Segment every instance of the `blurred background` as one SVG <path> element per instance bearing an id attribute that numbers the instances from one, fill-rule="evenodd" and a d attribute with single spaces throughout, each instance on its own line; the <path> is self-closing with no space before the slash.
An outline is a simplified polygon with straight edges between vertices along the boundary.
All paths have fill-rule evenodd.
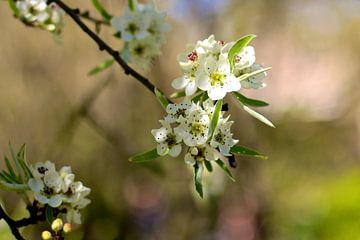
<path id="1" fill-rule="evenodd" d="M 167 20 L 172 26 L 161 56 L 154 60 L 152 71 L 144 73 L 168 95 L 173 92 L 170 82 L 181 74 L 176 58 L 179 53 L 185 51 L 186 45 L 208 37 L 213 32 L 218 40 L 233 41 L 250 32 L 258 36 L 252 43 L 256 50 L 257 62 L 272 68 L 266 80 L 268 87 L 258 91 L 240 90 L 245 96 L 261 98 L 270 103 L 270 107 L 258 110 L 273 121 L 277 128 L 271 129 L 249 116 L 229 97 L 230 113 L 235 122 L 233 130 L 241 144 L 257 150 L 269 156 L 268 161 L 238 156 L 238 166 L 233 171 L 237 183 L 232 182 L 221 172 L 216 171 L 206 178 L 205 199 L 201 200 L 194 194 L 192 173 L 180 157 L 175 159 L 165 157 L 145 164 L 128 163 L 127 157 L 155 146 L 150 130 L 160 126 L 158 120 L 163 117 L 164 111 L 152 94 L 136 81 L 125 75 L 117 65 L 94 77 L 86 76 L 89 70 L 108 57 L 66 16 L 62 39 L 55 39 L 47 32 L 26 27 L 13 17 L 5 2 L 1 3 L 0 27 L 2 31 L 0 42 L 0 156 L 8 154 L 8 141 L 18 148 L 23 143 L 28 144 L 28 161 L 32 163 L 48 160 L 56 162 L 58 168 L 64 165 L 71 165 L 76 177 L 92 189 L 91 204 L 83 212 L 83 224 L 66 239 L 177 240 L 187 239 L 200 240 L 349 240 L 360 240 L 360 80 L 360 2 L 356 0 L 289 0 L 222 0 L 155 0 L 160 9 L 167 12 Z M 16 219 L 26 216 L 23 204 L 15 194 L 1 191 L 0 197 L 8 212 Z M 102 0 L 111 14 L 120 15 L 128 1 Z M 25 229 L 23 233 L 26 239 L 39 239 L 44 226 L 33 226 Z M 112 37 L 112 30 L 104 27 L 100 35 L 115 48 L 121 48 L 121 43 Z M 69 5 L 90 11 L 93 16 L 98 16 L 89 1 L 69 1 Z M 6 224 L 0 221 L 0 239 L 12 239 Z"/>

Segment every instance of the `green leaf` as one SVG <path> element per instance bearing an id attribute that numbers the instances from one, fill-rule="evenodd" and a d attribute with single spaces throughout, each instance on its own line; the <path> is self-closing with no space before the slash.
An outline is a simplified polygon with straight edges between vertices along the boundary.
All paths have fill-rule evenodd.
<path id="1" fill-rule="evenodd" d="M 247 73 L 243 74 L 238 77 L 239 81 L 241 81 L 245 80 L 250 77 L 260 74 L 267 71 L 271 69 L 271 67 L 266 67 L 268 68 L 264 68 L 251 72 L 252 73 Z"/>
<path id="2" fill-rule="evenodd" d="M 13 176 L 6 172 L 7 171 L 2 170 L 0 173 L 1 178 L 6 182 L 11 184 L 14 183 L 20 183 L 16 176 Z"/>
<path id="3" fill-rule="evenodd" d="M 265 124 L 271 127 L 275 128 L 275 127 L 272 122 L 265 117 L 259 113 L 248 107 L 244 105 L 243 108 L 246 112 L 247 112 L 252 116 Z"/>
<path id="4" fill-rule="evenodd" d="M 48 205 L 46 205 L 45 214 L 47 222 L 51 225 L 54 220 L 53 211 L 52 207 L 51 207 Z"/>
<path id="5" fill-rule="evenodd" d="M 212 165 L 210 161 L 205 160 L 204 162 L 206 169 L 210 172 L 214 171 L 213 170 L 213 169 Z"/>
<path id="6" fill-rule="evenodd" d="M 128 4 L 129 8 L 131 11 L 135 11 L 136 9 L 136 5 L 134 0 L 128 0 Z"/>
<path id="7" fill-rule="evenodd" d="M 8 3 L 11 9 L 12 10 L 15 17 L 19 17 L 20 16 L 20 12 L 16 5 L 15 1 L 13 0 L 8 0 Z"/>
<path id="8" fill-rule="evenodd" d="M 240 155 L 245 155 L 254 157 L 263 159 L 267 159 L 268 157 L 257 152 L 256 151 L 246 147 L 238 145 L 234 145 L 230 150 L 231 153 L 237 155 L 242 154 Z"/>
<path id="9" fill-rule="evenodd" d="M 101 15 L 105 20 L 110 21 L 112 17 L 105 9 L 102 5 L 98 0 L 92 0 L 92 2 L 94 6 Z"/>
<path id="10" fill-rule="evenodd" d="M 16 169 L 18 174 L 18 176 L 17 176 L 21 183 L 22 181 L 23 183 L 22 169 L 22 168 L 17 156 L 14 151 L 11 144 L 9 142 L 9 147 L 13 160 L 15 164 Z"/>
<path id="11" fill-rule="evenodd" d="M 95 67 L 88 72 L 88 75 L 91 76 L 96 74 L 110 67 L 115 61 L 114 59 L 106 59 L 106 60 Z"/>
<path id="12" fill-rule="evenodd" d="M 9 183 L 0 179 L 0 189 L 10 191 L 24 191 L 29 190 L 29 188 L 27 184 L 23 184 Z"/>
<path id="13" fill-rule="evenodd" d="M 167 99 L 163 94 L 164 93 L 160 92 L 156 87 L 154 90 L 154 91 L 157 98 L 160 103 L 164 108 L 165 110 L 166 108 L 167 107 L 169 103 Z"/>
<path id="14" fill-rule="evenodd" d="M 196 96 L 192 98 L 192 101 L 196 103 L 199 102 L 201 102 L 205 101 L 209 98 L 207 92 L 199 92 L 201 93 Z"/>
<path id="15" fill-rule="evenodd" d="M 209 139 L 213 138 L 212 137 L 219 120 L 222 107 L 222 103 L 223 103 L 222 99 L 221 99 L 217 101 L 215 107 L 211 122 L 211 128 L 209 130 L 210 132 L 209 137 L 210 135 Z"/>
<path id="16" fill-rule="evenodd" d="M 251 42 L 256 36 L 252 34 L 250 35 L 248 35 L 241 38 L 230 48 L 228 55 L 228 59 L 230 64 L 231 69 L 231 73 L 233 71 L 235 64 L 235 58 L 237 54 L 241 52 L 241 50 Z"/>
<path id="17" fill-rule="evenodd" d="M 10 175 L 17 177 L 16 176 L 16 175 L 14 171 L 8 158 L 5 156 L 4 159 L 5 163 Z"/>
<path id="18" fill-rule="evenodd" d="M 183 97 L 186 95 L 185 92 L 186 91 L 177 91 L 179 92 L 175 92 L 170 95 L 170 98 L 174 99 L 178 98 Z"/>
<path id="19" fill-rule="evenodd" d="M 156 149 L 152 149 L 152 150 L 142 153 L 135 155 L 129 158 L 129 161 L 132 162 L 140 162 L 149 161 L 157 158 L 161 156 L 157 154 L 157 150 Z"/>
<path id="20" fill-rule="evenodd" d="M 238 100 L 243 104 L 248 106 L 259 107 L 264 107 L 269 105 L 269 104 L 263 101 L 255 99 L 247 98 L 247 97 L 243 95 L 238 92 L 232 92 L 232 93 L 235 97 Z"/>
<path id="21" fill-rule="evenodd" d="M 200 197 L 203 198 L 203 191 L 202 182 L 203 168 L 203 164 L 201 163 L 197 163 L 195 164 L 194 165 L 194 176 L 195 188 Z"/>
<path id="22" fill-rule="evenodd" d="M 235 182 L 235 178 L 234 180 L 232 173 L 231 172 L 224 162 L 219 159 L 215 161 L 220 168 L 224 171 L 233 182 Z"/>

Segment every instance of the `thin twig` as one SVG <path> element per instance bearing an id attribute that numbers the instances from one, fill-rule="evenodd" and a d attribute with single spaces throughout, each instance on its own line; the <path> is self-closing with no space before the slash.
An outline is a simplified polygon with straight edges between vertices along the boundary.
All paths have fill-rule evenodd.
<path id="1" fill-rule="evenodd" d="M 79 15 L 80 13 L 79 9 L 73 9 L 60 0 L 48 0 L 48 3 L 55 3 L 67 13 L 77 24 L 88 36 L 96 42 L 100 50 L 101 51 L 105 51 L 112 56 L 115 60 L 123 69 L 126 75 L 131 75 L 147 88 L 150 91 L 154 94 L 155 86 L 145 77 L 129 66 L 120 56 L 119 52 L 112 48 L 94 32 L 82 21 Z"/>

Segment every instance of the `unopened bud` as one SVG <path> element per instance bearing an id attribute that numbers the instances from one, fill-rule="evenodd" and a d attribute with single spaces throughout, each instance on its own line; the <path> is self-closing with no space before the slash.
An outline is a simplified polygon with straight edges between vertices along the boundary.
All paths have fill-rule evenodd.
<path id="1" fill-rule="evenodd" d="M 52 234 L 48 231 L 43 231 L 41 235 L 42 239 L 44 240 L 48 240 L 52 239 Z"/>
<path id="2" fill-rule="evenodd" d="M 52 230 L 56 232 L 61 231 L 63 228 L 63 223 L 62 219 L 58 218 L 54 220 L 51 225 Z"/>
<path id="3" fill-rule="evenodd" d="M 72 225 L 69 223 L 65 223 L 63 227 L 63 231 L 66 233 L 68 233 L 72 231 Z"/>

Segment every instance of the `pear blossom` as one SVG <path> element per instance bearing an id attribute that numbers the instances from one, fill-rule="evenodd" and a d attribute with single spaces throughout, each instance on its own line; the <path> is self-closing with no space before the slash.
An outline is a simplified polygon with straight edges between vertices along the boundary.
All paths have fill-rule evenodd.
<path id="1" fill-rule="evenodd" d="M 196 162 L 209 161 L 213 161 L 218 159 L 219 157 L 219 155 L 216 149 L 213 148 L 206 144 L 207 145 L 203 145 L 194 147 L 190 147 L 184 158 L 185 162 L 190 165 L 194 165 Z"/>
<path id="2" fill-rule="evenodd" d="M 267 75 L 266 71 L 264 71 L 249 77 L 244 80 L 241 81 L 241 86 L 247 89 L 259 89 L 265 87 L 266 87 L 266 83 L 263 82 L 263 80 Z M 241 70 L 240 74 L 243 74 L 250 73 L 264 69 L 262 65 L 258 64 L 253 64 L 253 65 L 249 67 L 242 70 Z"/>
<path id="3" fill-rule="evenodd" d="M 233 135 L 230 130 L 231 126 L 234 122 L 232 121 L 228 121 L 229 117 L 228 117 L 224 119 L 220 119 L 217 126 L 214 131 L 213 136 L 211 140 L 210 145 L 215 148 L 218 148 L 223 156 L 231 156 L 230 151 L 231 147 L 238 143 L 238 140 L 234 140 L 232 137 Z"/>
<path id="4" fill-rule="evenodd" d="M 180 103 L 176 104 L 177 103 L 171 104 L 169 104 L 166 108 L 166 112 L 169 114 L 165 117 L 165 121 L 166 121 L 169 123 L 176 123 L 174 122 L 180 123 L 180 117 L 186 118 L 188 114 L 189 111 L 187 111 L 193 107 L 193 104 L 187 99 L 186 99 Z"/>
<path id="5" fill-rule="evenodd" d="M 23 21 L 27 24 L 40 27 L 49 31 L 59 34 L 63 25 L 63 17 L 64 13 L 54 2 L 48 5 L 46 0 L 17 0 L 16 3 L 16 7 L 18 8 L 20 17 L 22 21 Z"/>
<path id="6" fill-rule="evenodd" d="M 208 58 L 205 64 L 205 68 L 199 77 L 198 82 L 198 87 L 202 90 L 207 91 L 209 97 L 213 100 L 218 100 L 224 98 L 227 92 L 238 91 L 241 87 L 239 80 L 231 73 L 230 69 L 230 65 L 228 61 L 227 54 L 221 54 L 218 61 L 212 57 Z"/>
<path id="7" fill-rule="evenodd" d="M 238 53 L 235 57 L 235 71 L 236 71 L 249 67 L 254 64 L 256 59 L 255 56 L 255 49 L 251 46 L 247 46 L 243 48 L 240 53 Z"/>
<path id="8" fill-rule="evenodd" d="M 175 134 L 177 134 L 183 139 L 184 143 L 188 146 L 195 146 L 205 144 L 209 136 L 208 134 L 210 126 L 210 119 L 206 111 L 205 111 L 198 105 L 196 107 L 189 109 L 191 110 L 186 118 L 180 116 L 180 125 L 174 129 Z"/>
<path id="9" fill-rule="evenodd" d="M 159 129 L 153 129 L 151 132 L 153 135 L 157 143 L 158 143 L 157 148 L 157 153 L 162 156 L 166 155 L 168 152 L 170 156 L 175 157 L 179 155 L 181 151 L 182 148 L 180 143 L 182 139 L 176 134 L 173 131 L 169 123 L 163 120 L 159 120 L 162 125 L 163 126 Z"/>
<path id="10" fill-rule="evenodd" d="M 154 56 L 160 54 L 160 50 L 156 45 L 155 39 L 153 38 L 147 38 L 145 39 L 138 39 L 130 41 L 128 45 L 128 50 L 130 61 L 131 62 L 135 63 L 145 69 L 147 69 L 149 64 Z"/>

